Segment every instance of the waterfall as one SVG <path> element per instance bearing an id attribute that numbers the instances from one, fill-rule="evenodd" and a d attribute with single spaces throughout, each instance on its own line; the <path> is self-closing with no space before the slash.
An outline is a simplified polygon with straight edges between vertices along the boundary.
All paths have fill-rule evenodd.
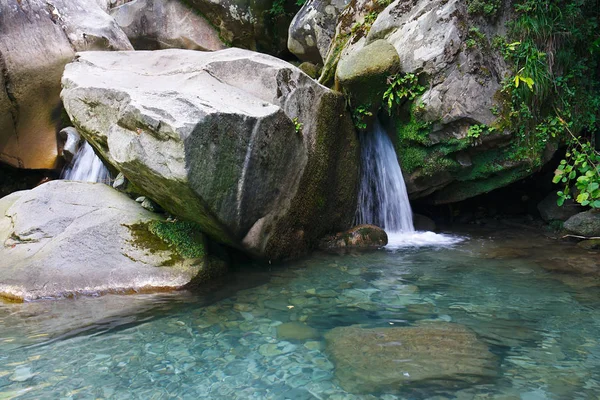
<path id="1" fill-rule="evenodd" d="M 393 250 L 405 247 L 424 246 L 441 246 L 454 244 L 464 240 L 464 238 L 430 232 L 416 232 L 414 228 L 412 212 L 405 183 L 393 144 L 380 122 L 376 121 L 372 131 L 362 134 L 360 138 L 361 152 L 361 179 L 356 216 L 356 224 L 372 224 L 383 228 L 388 235 L 388 243 L 387 248 Z"/>
<path id="2" fill-rule="evenodd" d="M 110 182 L 110 173 L 99 157 L 95 153 L 90 144 L 86 141 L 84 141 L 73 158 L 72 163 L 64 169 L 61 178 L 67 180 L 90 182 L 99 182 L 109 184 Z"/>
<path id="3" fill-rule="evenodd" d="M 372 132 L 368 132 L 360 136 L 361 154 L 361 182 L 359 190 L 359 200 L 356 218 L 358 224 L 372 224 L 380 227 L 389 232 L 403 232 L 407 233 L 414 232 L 412 213 L 405 184 L 392 142 L 379 122 L 377 121 Z"/>

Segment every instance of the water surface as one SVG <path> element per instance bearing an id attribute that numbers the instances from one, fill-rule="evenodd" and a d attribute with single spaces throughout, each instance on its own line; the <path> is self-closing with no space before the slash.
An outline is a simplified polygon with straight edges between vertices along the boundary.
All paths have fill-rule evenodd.
<path id="1" fill-rule="evenodd" d="M 286 266 L 241 271 L 195 294 L 184 292 L 164 295 L 115 296 L 23 304 L 0 304 L 0 399 L 180 399 L 528 399 L 600 399 L 600 288 L 592 273 L 600 269 L 598 255 L 522 232 L 496 232 L 492 234 L 470 234 L 470 239 L 450 247 L 414 247 L 346 255 L 317 254 Z M 335 366 L 325 350 L 323 335 L 335 327 L 359 324 L 367 328 L 413 326 L 424 320 L 457 323 L 471 328 L 498 358 L 497 378 L 480 384 L 407 387 L 394 394 L 374 393 L 357 395 L 344 391 L 335 377 Z M 315 337 L 301 340 L 277 338 L 277 326 L 294 320 L 316 330 Z M 568 273 L 581 268 L 589 275 L 581 277 Z"/>

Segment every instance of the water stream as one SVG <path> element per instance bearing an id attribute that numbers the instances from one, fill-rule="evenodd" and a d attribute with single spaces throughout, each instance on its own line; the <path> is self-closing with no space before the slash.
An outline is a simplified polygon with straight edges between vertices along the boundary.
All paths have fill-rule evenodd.
<path id="1" fill-rule="evenodd" d="M 110 181 L 110 175 L 109 171 L 103 163 L 101 159 L 97 156 L 92 147 L 87 141 L 84 141 L 73 158 L 72 163 L 66 167 L 61 176 L 62 179 L 75 181 L 109 183 Z"/>
<path id="2" fill-rule="evenodd" d="M 405 183 L 393 144 L 380 122 L 376 121 L 371 132 L 364 133 L 360 137 L 361 151 L 361 183 L 359 189 L 358 205 L 355 219 L 358 224 L 372 224 L 383 228 L 388 235 L 388 248 L 393 249 L 418 246 L 447 246 L 462 241 L 460 237 L 428 232 L 416 232 L 413 223 L 413 216 Z"/>

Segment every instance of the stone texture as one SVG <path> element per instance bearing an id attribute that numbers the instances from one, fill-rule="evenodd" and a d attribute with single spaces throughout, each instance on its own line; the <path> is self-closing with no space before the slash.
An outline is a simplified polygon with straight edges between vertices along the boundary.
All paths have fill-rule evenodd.
<path id="1" fill-rule="evenodd" d="M 135 0 L 112 9 L 109 13 L 126 34 L 136 50 L 152 50 L 174 48 L 197 50 L 218 50 L 226 47 L 220 39 L 218 33 L 208 21 L 191 8 L 178 0 Z"/>
<path id="2" fill-rule="evenodd" d="M 408 327 L 367 329 L 356 325 L 336 328 L 328 332 L 325 336 L 327 345 L 326 350 L 335 365 L 335 374 L 343 389 L 353 393 L 371 393 L 375 392 L 396 393 L 406 386 L 415 385 L 447 385 L 452 386 L 485 382 L 497 376 L 497 360 L 484 343 L 478 340 L 474 333 L 462 325 L 442 322 L 424 322 L 414 326 Z"/>
<path id="3" fill-rule="evenodd" d="M 60 80 L 65 64 L 73 59 L 76 51 L 93 50 L 133 49 L 126 36 L 94 0 L 53 0 L 49 1 L 37 0 L 22 1 L 16 0 L 7 0 L 0 3 L 0 160 L 13 166 L 32 169 L 54 168 L 58 157 L 57 132 L 61 123 Z"/>
<path id="4" fill-rule="evenodd" d="M 276 259 L 290 257 L 304 252 L 330 229 L 341 230 L 348 228 L 355 207 L 358 172 L 358 146 L 356 136 L 342 96 L 318 84 L 292 65 L 269 56 L 238 49 L 228 49 L 216 52 L 201 52 L 182 50 L 166 50 L 151 52 L 82 53 L 77 61 L 67 66 L 64 76 L 62 97 L 67 111 L 84 137 L 143 194 L 151 198 L 169 212 L 200 224 L 204 231 L 220 242 L 246 250 L 256 255 Z M 297 128 L 293 122 L 296 117 L 301 126 Z"/>
<path id="5" fill-rule="evenodd" d="M 600 212 L 597 210 L 589 210 L 591 211 L 582 212 L 570 217 L 564 224 L 564 229 L 574 234 L 589 237 L 600 237 Z"/>
<path id="6" fill-rule="evenodd" d="M 104 184 L 62 181 L 52 181 L 29 191 L 16 192 L 0 200 L 0 296 L 22 300 L 69 297 L 78 295 L 110 293 L 126 293 L 180 288 L 206 269 L 203 258 L 185 258 L 148 231 L 147 224 L 161 219 L 157 215 L 144 210 L 133 200 Z"/>
<path id="7" fill-rule="evenodd" d="M 301 60 L 308 61 L 318 64 L 322 64 L 326 56 L 334 36 L 338 16 L 348 3 L 348 0 L 308 0 L 296 15 L 289 26 L 288 41 L 288 49 Z"/>
<path id="8" fill-rule="evenodd" d="M 571 200 L 567 200 L 562 206 L 558 206 L 557 201 L 558 198 L 556 193 L 552 192 L 541 201 L 537 206 L 537 208 L 543 220 L 547 222 L 554 221 L 565 221 L 576 214 L 585 210 L 584 208 Z"/>
<path id="9" fill-rule="evenodd" d="M 274 0 L 187 0 L 185 1 L 211 23 L 218 31 L 220 38 L 228 45 L 280 56 L 287 53 L 287 30 L 296 7 L 292 2 L 280 4 L 283 9 L 279 11 L 275 8 Z"/>
<path id="10" fill-rule="evenodd" d="M 336 85 L 340 86 L 353 96 L 356 100 L 356 104 L 370 105 L 372 112 L 376 113 L 381 104 L 383 92 L 387 86 L 387 78 L 400 70 L 400 59 L 396 50 L 390 43 L 384 40 L 377 40 L 355 52 L 349 53 L 339 61 L 336 72 Z"/>
<path id="11" fill-rule="evenodd" d="M 388 244 L 388 238 L 386 232 L 382 229 L 373 225 L 358 225 L 345 232 L 342 232 L 332 236 L 328 236 L 322 239 L 319 245 L 320 248 L 324 250 L 345 249 L 378 249 Z"/>
<path id="12" fill-rule="evenodd" d="M 405 101 L 389 119 L 390 131 L 395 131 L 396 150 L 403 170 L 409 194 L 412 199 L 426 197 L 436 204 L 457 202 L 507 185 L 530 175 L 551 158 L 556 148 L 550 142 L 544 151 L 529 158 L 516 159 L 510 155 L 512 136 L 508 131 L 497 130 L 492 133 L 484 133 L 476 141 L 468 137 L 469 128 L 474 125 L 493 125 L 498 117 L 494 114 L 502 111 L 502 98 L 498 94 L 502 87 L 502 80 L 510 71 L 501 54 L 493 49 L 491 42 L 495 36 L 505 36 L 505 23 L 512 6 L 504 1 L 494 23 L 478 24 L 468 12 L 466 2 L 458 0 L 397 0 L 386 6 L 365 0 L 352 0 L 338 18 L 335 36 L 328 51 L 320 81 L 328 86 L 333 84 L 333 71 L 339 71 L 345 60 L 352 60 L 375 43 L 383 41 L 394 47 L 399 58 L 400 72 L 419 75 L 425 90 L 423 94 L 412 101 Z M 373 95 L 359 90 L 351 89 L 356 105 L 369 104 Z M 479 32 L 474 46 L 469 39 L 475 40 L 468 27 L 478 26 Z M 379 80 L 375 80 L 373 85 L 364 84 L 360 87 L 377 87 Z"/>

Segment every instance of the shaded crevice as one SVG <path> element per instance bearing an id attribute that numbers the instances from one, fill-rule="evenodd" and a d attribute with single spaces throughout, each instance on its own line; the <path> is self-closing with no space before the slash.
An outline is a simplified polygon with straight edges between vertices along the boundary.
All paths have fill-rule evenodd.
<path id="1" fill-rule="evenodd" d="M 2 78 L 4 82 L 4 86 L 3 89 L 11 105 L 10 111 L 11 117 L 13 124 L 13 128 L 16 136 L 18 134 L 17 131 L 19 109 L 19 105 L 15 95 L 11 89 L 12 84 L 10 76 L 6 62 L 2 51 L 0 51 L 0 73 L 2 74 Z"/>
<path id="2" fill-rule="evenodd" d="M 63 22 L 62 17 L 57 6 L 48 1 L 47 2 L 47 10 L 50 18 L 53 23 L 58 26 L 61 32 L 62 32 L 69 43 L 73 51 L 76 52 L 78 51 L 75 45 L 65 30 L 66 26 Z"/>

